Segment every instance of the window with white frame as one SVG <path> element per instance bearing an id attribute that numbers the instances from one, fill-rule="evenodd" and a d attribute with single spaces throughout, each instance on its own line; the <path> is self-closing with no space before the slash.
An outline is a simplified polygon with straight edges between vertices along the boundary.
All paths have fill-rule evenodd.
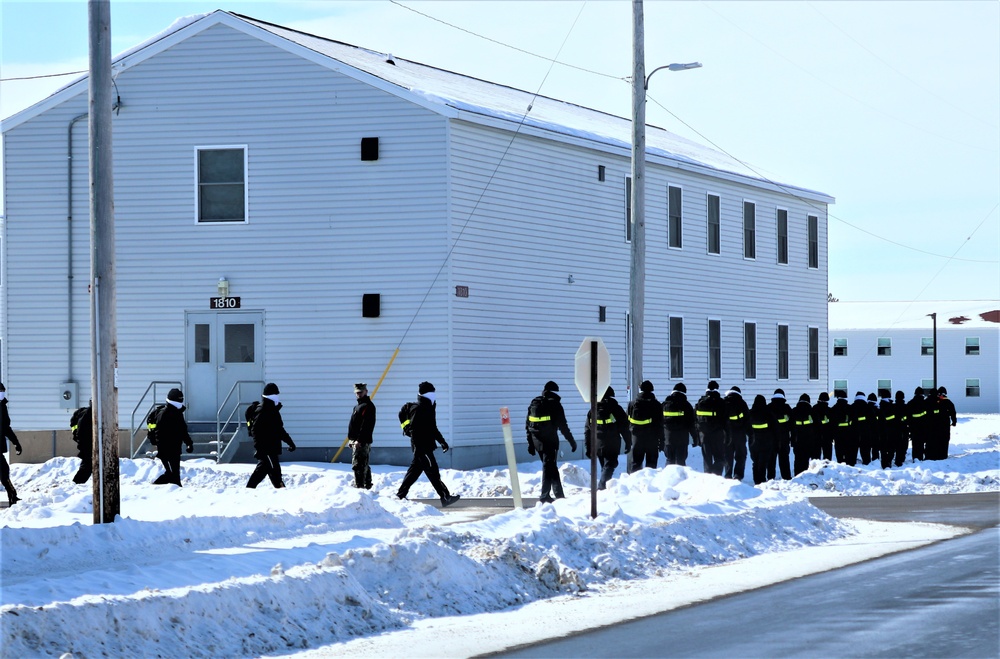
<path id="1" fill-rule="evenodd" d="M 204 223 L 247 222 L 246 204 L 247 198 L 246 173 L 247 151 L 245 146 L 233 147 L 208 147 L 196 148 L 197 212 L 197 222 Z"/>
<path id="2" fill-rule="evenodd" d="M 809 380 L 818 380 L 820 376 L 819 341 L 819 328 L 811 326 L 808 330 L 809 375 Z"/>
<path id="3" fill-rule="evenodd" d="M 892 390 L 892 383 L 891 379 L 877 379 L 877 391 L 884 389 L 884 390 L 889 391 L 891 396 Z"/>
<path id="4" fill-rule="evenodd" d="M 920 385 L 923 390 L 925 394 L 929 393 L 935 390 L 935 383 L 933 379 L 922 379 Z"/>
<path id="5" fill-rule="evenodd" d="M 743 223 L 744 245 L 744 258 L 751 259 L 756 259 L 755 238 L 756 230 L 755 203 L 744 200 L 743 207 Z"/>
<path id="6" fill-rule="evenodd" d="M 848 352 L 848 338 L 833 338 L 833 356 L 847 356 Z"/>
<path id="7" fill-rule="evenodd" d="M 891 337 L 878 337 L 877 340 L 877 356 L 891 356 Z"/>
<path id="8" fill-rule="evenodd" d="M 709 366 L 709 378 L 714 379 L 721 378 L 721 320 L 709 319 L 708 324 Z"/>
<path id="9" fill-rule="evenodd" d="M 979 337 L 967 337 L 965 343 L 965 354 L 969 356 L 976 356 L 980 355 L 980 341 Z"/>
<path id="10" fill-rule="evenodd" d="M 777 262 L 780 264 L 788 264 L 788 212 L 784 209 L 777 209 L 776 214 L 777 236 Z"/>
<path id="11" fill-rule="evenodd" d="M 716 195 L 709 194 L 707 197 L 707 249 L 709 254 L 720 254 L 721 248 L 721 198 Z"/>
<path id="12" fill-rule="evenodd" d="M 848 379 L 835 379 L 833 382 L 834 391 L 841 391 L 848 392 Z"/>
<path id="13" fill-rule="evenodd" d="M 789 329 L 787 325 L 778 325 L 777 330 L 777 367 L 779 380 L 786 380 L 789 376 L 789 340 L 788 331 Z"/>
<path id="14" fill-rule="evenodd" d="M 670 363 L 670 378 L 683 378 L 683 319 L 679 317 L 669 317 L 669 341 Z"/>
<path id="15" fill-rule="evenodd" d="M 921 356 L 934 356 L 934 341 L 933 337 L 925 337 L 921 339 Z"/>
<path id="16" fill-rule="evenodd" d="M 683 229 L 682 220 L 682 188 L 668 185 L 668 243 L 669 247 L 678 248 L 682 248 L 682 233 Z"/>
<path id="17" fill-rule="evenodd" d="M 808 268 L 815 269 L 819 267 L 819 252 L 818 245 L 819 241 L 818 228 L 818 218 L 815 216 L 808 216 L 807 225 L 808 223 Z"/>
<path id="18" fill-rule="evenodd" d="M 966 397 L 980 397 L 980 379 L 976 378 L 970 378 L 966 380 Z"/>
<path id="19" fill-rule="evenodd" d="M 756 323 L 744 322 L 744 379 L 756 379 Z"/>

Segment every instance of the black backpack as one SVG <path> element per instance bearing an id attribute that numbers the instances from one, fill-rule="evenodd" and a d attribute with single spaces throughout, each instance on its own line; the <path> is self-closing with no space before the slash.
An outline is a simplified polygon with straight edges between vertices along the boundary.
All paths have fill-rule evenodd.
<path id="1" fill-rule="evenodd" d="M 403 434 L 410 437 L 412 432 L 412 428 L 411 423 L 413 414 L 419 404 L 415 402 L 408 402 L 403 404 L 399 411 L 398 416 Z"/>
<path id="2" fill-rule="evenodd" d="M 261 410 L 260 401 L 255 401 L 250 404 L 245 412 L 245 418 L 247 426 L 248 434 L 250 437 L 254 437 L 254 429 Z"/>
<path id="3" fill-rule="evenodd" d="M 87 416 L 91 413 L 91 407 L 80 407 L 73 414 L 70 421 L 70 427 L 72 431 L 73 440 L 79 443 L 79 426 L 87 420 Z"/>
<path id="4" fill-rule="evenodd" d="M 157 425 L 160 417 L 163 411 L 166 407 L 166 404 L 162 403 L 156 405 L 149 413 L 146 418 L 147 430 L 147 438 L 152 445 L 157 445 Z"/>

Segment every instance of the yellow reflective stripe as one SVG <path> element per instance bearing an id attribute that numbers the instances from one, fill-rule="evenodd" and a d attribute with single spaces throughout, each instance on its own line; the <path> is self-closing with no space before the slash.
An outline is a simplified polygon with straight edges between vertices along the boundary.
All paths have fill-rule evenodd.
<path id="1" fill-rule="evenodd" d="M 846 422 L 839 423 L 838 426 L 843 427 L 851 426 L 850 425 L 850 421 L 846 421 Z"/>
<path id="2" fill-rule="evenodd" d="M 550 421 L 552 417 L 548 416 L 540 417 L 535 417 L 529 416 L 527 421 L 535 423 Z"/>
<path id="3" fill-rule="evenodd" d="M 653 419 L 646 419 L 642 420 L 629 417 L 629 422 L 635 425 L 646 425 L 651 423 Z"/>
<path id="4" fill-rule="evenodd" d="M 763 429 L 768 427 L 768 423 L 764 423 L 762 424 L 753 424 L 750 426 L 754 429 Z"/>
<path id="5" fill-rule="evenodd" d="M 605 419 L 598 419 L 596 424 L 600 425 L 611 424 L 615 422 L 615 418 L 612 416 Z"/>
<path id="6" fill-rule="evenodd" d="M 407 419 L 407 420 L 401 423 L 401 429 L 405 429 L 411 422 L 411 420 Z M 249 421 L 248 424 L 249 426 Z"/>
<path id="7" fill-rule="evenodd" d="M 890 415 L 885 417 L 885 420 L 892 420 L 896 418 L 895 415 Z"/>
<path id="8" fill-rule="evenodd" d="M 75 431 L 74 432 L 78 429 L 78 425 L 74 425 L 72 426 L 71 427 L 71 431 Z"/>
<path id="9" fill-rule="evenodd" d="M 779 419 L 778 418 L 778 422 L 781 423 L 786 423 L 790 420 L 788 416 L 786 415 Z"/>
<path id="10" fill-rule="evenodd" d="M 865 421 L 866 419 L 867 418 L 862 416 L 857 418 L 857 421 Z"/>
<path id="11" fill-rule="evenodd" d="M 663 414 L 664 417 L 674 417 L 683 416 L 685 412 L 681 411 L 664 411 Z"/>
<path id="12" fill-rule="evenodd" d="M 828 418 L 824 417 L 820 423 L 823 424 L 827 424 L 831 421 Z"/>
<path id="13" fill-rule="evenodd" d="M 742 412 L 738 414 L 738 415 L 729 417 L 730 420 L 735 421 L 740 419 L 744 416 Z"/>
<path id="14" fill-rule="evenodd" d="M 147 424 L 147 426 L 148 430 L 152 430 L 156 429 L 157 425 L 158 424 L 152 423 Z"/>
<path id="15" fill-rule="evenodd" d="M 925 412 L 918 412 L 920 413 L 915 413 L 912 418 L 916 418 L 924 416 L 927 413 Z"/>
<path id="16" fill-rule="evenodd" d="M 803 421 L 796 421 L 795 424 L 798 425 L 808 425 L 812 424 L 812 420 L 805 420 Z"/>
<path id="17" fill-rule="evenodd" d="M 698 410 L 697 409 L 696 414 L 699 416 L 716 416 L 716 413 L 714 411 Z"/>

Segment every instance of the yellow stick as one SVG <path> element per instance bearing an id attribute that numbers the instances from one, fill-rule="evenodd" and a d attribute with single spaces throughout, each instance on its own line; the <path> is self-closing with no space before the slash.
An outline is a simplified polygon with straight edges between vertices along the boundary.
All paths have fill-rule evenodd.
<path id="1" fill-rule="evenodd" d="M 399 347 L 397 347 L 394 352 L 382 374 L 371 393 L 370 397 L 374 398 L 378 391 L 387 374 L 399 352 Z M 346 446 L 350 439 L 349 437 L 346 437 L 341 446 L 331 460 L 331 463 L 335 463 Z"/>

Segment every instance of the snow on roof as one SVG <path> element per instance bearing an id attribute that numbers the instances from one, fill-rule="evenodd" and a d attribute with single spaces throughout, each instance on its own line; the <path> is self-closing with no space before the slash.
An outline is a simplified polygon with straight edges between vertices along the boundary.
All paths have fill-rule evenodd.
<path id="1" fill-rule="evenodd" d="M 874 329 L 887 331 L 894 329 L 931 329 L 934 321 L 927 315 L 937 313 L 937 326 L 939 330 L 955 328 L 991 328 L 1000 330 L 1000 300 L 983 300 L 979 301 L 924 301 L 902 302 L 869 301 L 863 302 L 835 302 L 829 304 L 829 327 L 831 331 L 845 329 Z"/>

